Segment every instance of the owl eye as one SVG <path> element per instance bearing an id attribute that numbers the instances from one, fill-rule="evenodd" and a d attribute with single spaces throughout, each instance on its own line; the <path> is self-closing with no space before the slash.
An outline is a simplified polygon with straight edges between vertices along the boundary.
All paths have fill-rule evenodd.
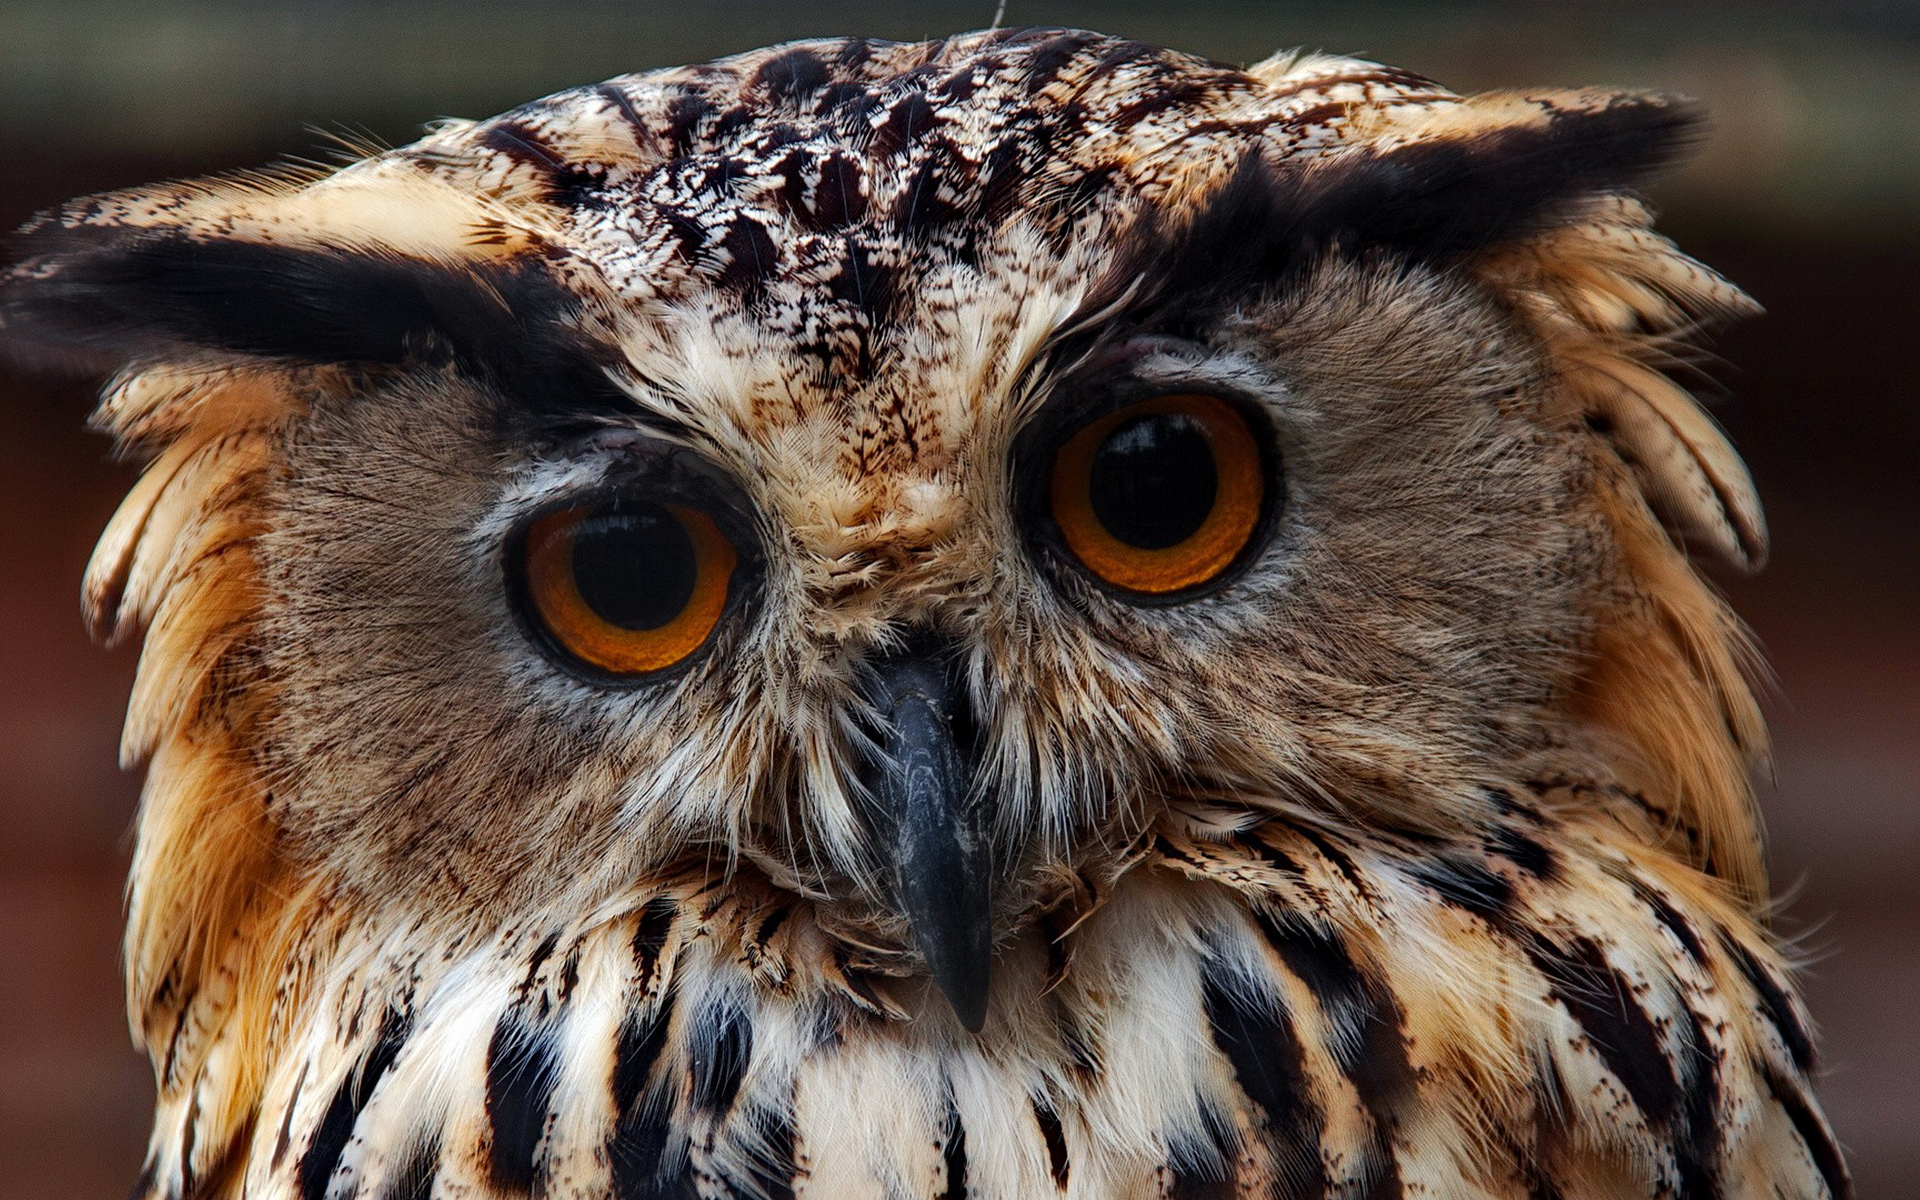
<path id="1" fill-rule="evenodd" d="M 1182 593 L 1219 579 L 1241 558 L 1268 509 L 1268 486 L 1262 444 L 1240 411 L 1225 400 L 1205 394 L 1170 394 L 1130 404 L 1090 422 L 1067 439 L 1054 456 L 1049 492 L 1051 515 L 1068 550 L 1096 577 L 1115 588 L 1155 598 Z"/>
<path id="2" fill-rule="evenodd" d="M 527 528 L 518 566 L 527 606 L 551 645 L 590 673 L 627 679 L 663 670 L 682 662 L 705 644 L 725 608 L 738 557 L 732 544 L 707 513 L 679 505 L 621 500 L 561 509 L 538 519 Z"/>

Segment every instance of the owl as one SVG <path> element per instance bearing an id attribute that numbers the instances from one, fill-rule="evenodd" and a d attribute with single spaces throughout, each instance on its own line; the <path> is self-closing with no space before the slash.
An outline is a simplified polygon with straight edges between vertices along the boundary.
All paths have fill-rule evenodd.
<path id="1" fill-rule="evenodd" d="M 1743 464 L 1673 375 L 1697 329 L 1753 309 L 1740 291 L 1657 235 L 1636 188 L 1698 129 L 1685 101 L 1609 90 L 1455 94 L 1415 74 L 1349 58 L 1286 54 L 1243 70 L 1091 32 L 1004 29 L 924 43 L 808 41 L 572 90 L 337 167 L 170 184 L 74 201 L 25 227 L 0 302 L 7 338 L 112 371 L 97 421 L 146 469 L 98 544 L 83 603 L 100 636 L 145 638 L 121 753 L 146 768 L 125 940 L 131 1023 L 159 1081 L 151 1148 L 133 1195 L 167 1200 L 512 1197 L 889 1200 L 1840 1198 L 1850 1193 L 1844 1162 L 1810 1092 L 1813 1041 L 1769 912 L 1750 774 L 1766 754 L 1749 641 L 1695 564 L 1757 567 L 1766 535 Z"/>

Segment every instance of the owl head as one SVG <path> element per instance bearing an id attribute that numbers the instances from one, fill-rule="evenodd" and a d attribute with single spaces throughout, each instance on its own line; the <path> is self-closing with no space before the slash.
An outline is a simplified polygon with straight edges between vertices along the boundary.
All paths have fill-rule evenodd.
<path id="1" fill-rule="evenodd" d="M 1761 886 L 1745 779 L 1761 741 L 1734 624 L 1689 561 L 1755 566 L 1765 539 L 1745 471 L 1706 416 L 1664 373 L 1698 325 L 1751 307 L 1739 291 L 1656 236 L 1633 188 L 1685 146 L 1697 117 L 1675 98 L 1617 91 L 1453 94 L 1420 77 L 1350 59 L 1286 55 L 1244 70 L 1085 32 L 980 33 L 927 44 L 812 41 L 573 90 L 337 168 L 171 184 L 75 201 L 25 228 L 0 303 L 10 340 L 87 356 L 115 373 L 97 419 L 147 469 L 102 539 L 84 585 L 87 618 L 108 639 L 146 631 L 123 755 L 148 764 L 130 932 L 136 1008 L 272 913 L 349 912 L 366 925 L 466 937 L 607 907 L 669 880 L 748 881 L 801 899 L 813 933 L 880 970 L 930 971 L 967 1025 L 980 1022 L 995 941 L 1094 904 L 1173 812 L 1228 832 L 1269 811 L 1307 811 L 1423 844 L 1484 828 L 1505 786 L 1583 762 L 1614 786 L 1660 796 L 1673 845 L 1750 896 Z"/>

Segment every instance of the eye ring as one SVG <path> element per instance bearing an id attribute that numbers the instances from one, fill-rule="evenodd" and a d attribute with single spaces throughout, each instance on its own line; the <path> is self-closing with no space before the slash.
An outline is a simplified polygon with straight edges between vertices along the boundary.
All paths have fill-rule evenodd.
<path id="1" fill-rule="evenodd" d="M 1271 510 L 1271 451 L 1239 405 L 1207 393 L 1165 393 L 1124 405 L 1086 423 L 1061 442 L 1052 456 L 1044 495 L 1048 515 L 1066 551 L 1097 581 L 1125 595 L 1146 602 L 1183 599 L 1220 583 L 1242 564 Z"/>
<path id="2" fill-rule="evenodd" d="M 577 672 L 602 682 L 629 683 L 667 671 L 688 661 L 709 641 L 728 605 L 740 559 L 734 545 L 710 514 L 688 505 L 613 497 L 552 510 L 530 522 L 515 543 L 510 565 L 526 617 L 550 652 Z"/>

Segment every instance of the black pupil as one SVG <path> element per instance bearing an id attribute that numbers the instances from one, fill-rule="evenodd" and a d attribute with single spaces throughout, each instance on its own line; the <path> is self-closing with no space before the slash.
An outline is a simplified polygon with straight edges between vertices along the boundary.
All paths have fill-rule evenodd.
<path id="1" fill-rule="evenodd" d="M 1091 505 L 1096 516 L 1112 537 L 1138 549 L 1155 550 L 1176 546 L 1197 533 L 1213 510 L 1218 486 L 1217 469 L 1210 442 L 1197 420 L 1178 414 L 1154 414 L 1125 421 L 1113 430 L 1093 454 L 1090 477 Z"/>
<path id="2" fill-rule="evenodd" d="M 662 505 L 644 504 L 625 511 L 595 513 L 581 520 L 574 533 L 572 559 L 576 587 L 585 603 L 602 619 L 615 626 L 636 631 L 660 628 L 679 616 L 691 598 L 697 579 L 697 558 L 693 543 L 681 521 Z"/>

